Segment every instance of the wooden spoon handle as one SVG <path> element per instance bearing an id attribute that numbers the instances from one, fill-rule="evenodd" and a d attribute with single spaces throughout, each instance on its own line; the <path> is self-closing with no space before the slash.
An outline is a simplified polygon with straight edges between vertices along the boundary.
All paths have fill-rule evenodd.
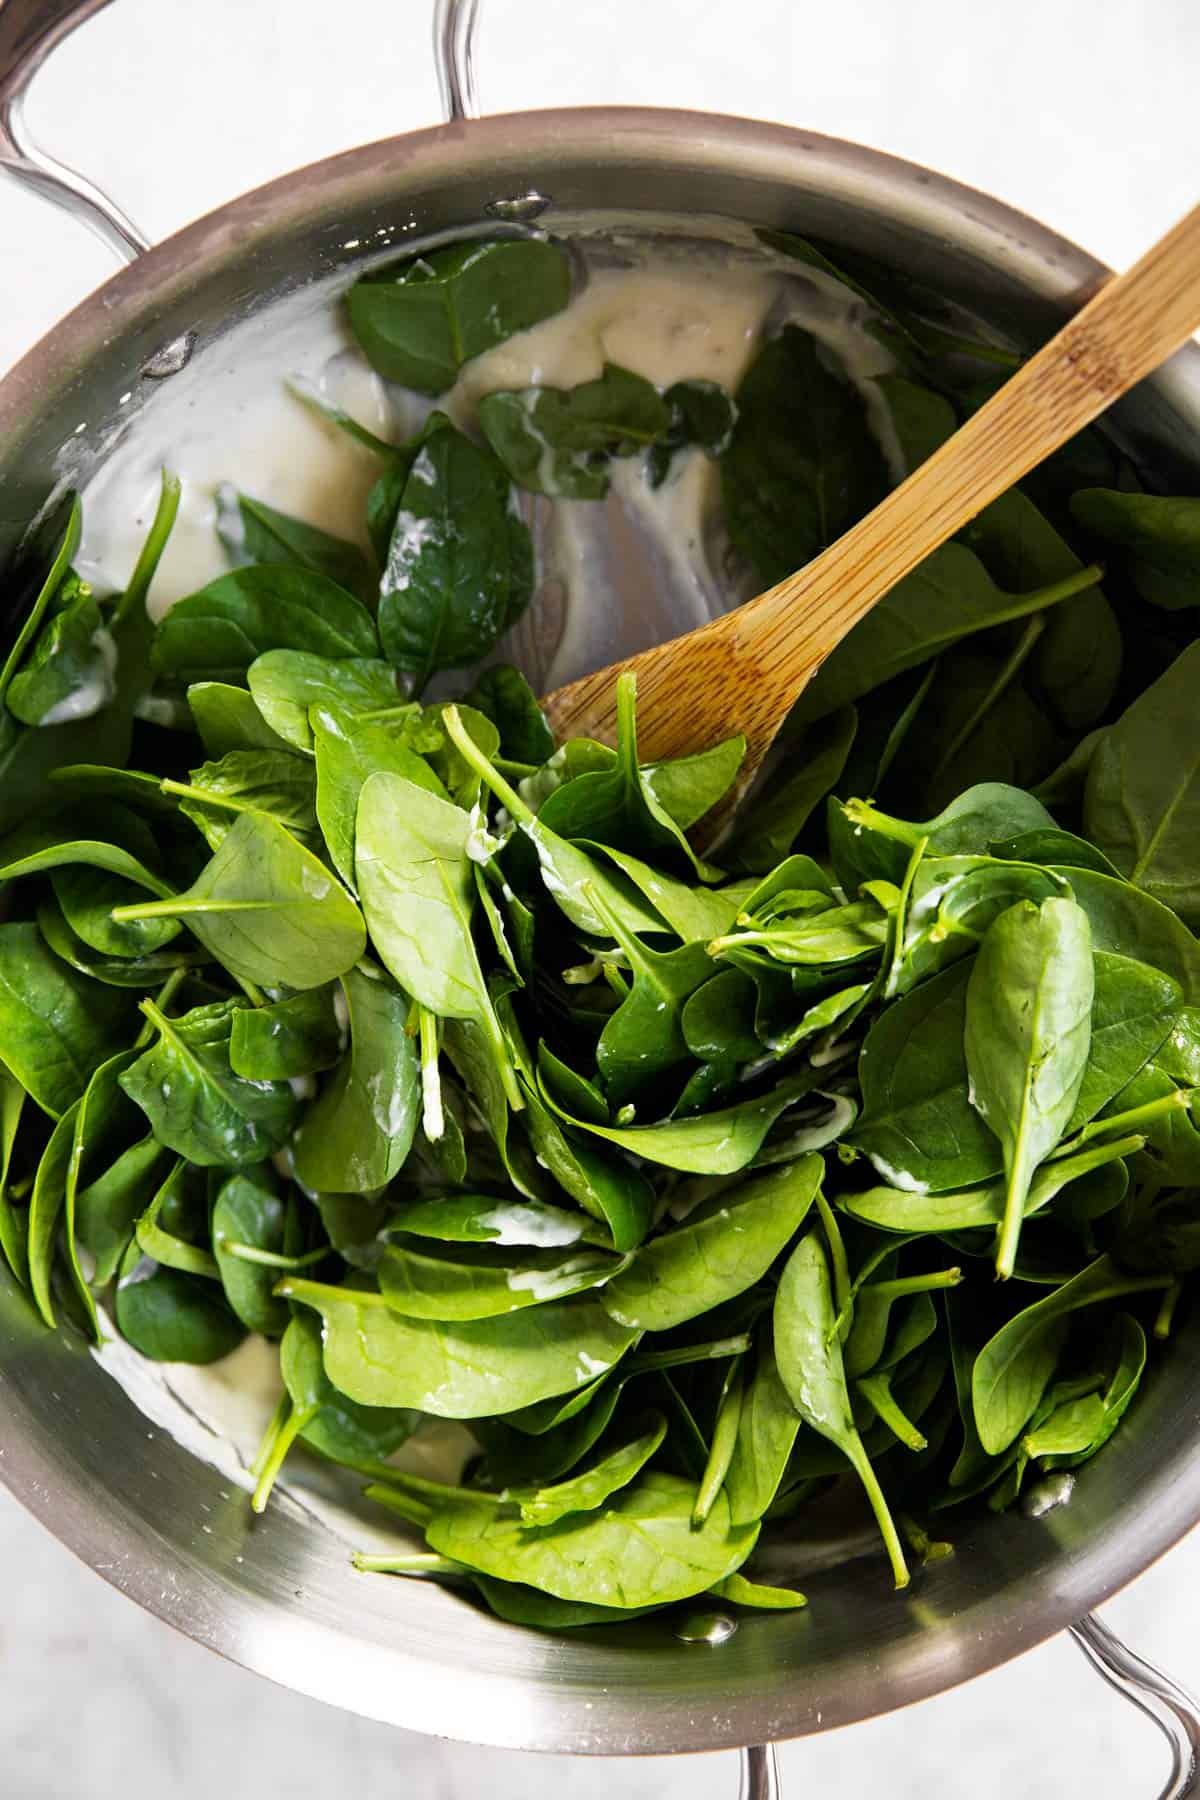
<path id="1" fill-rule="evenodd" d="M 1200 326 L 1200 205 L 1123 276 L 1108 280 L 1084 308 L 939 449 L 877 507 L 813 561 L 750 603 L 703 628 L 558 690 L 544 702 L 553 728 L 560 734 L 586 733 L 612 739 L 614 676 L 627 666 L 639 672 L 639 747 L 646 760 L 682 754 L 741 730 L 750 742 L 748 760 L 756 766 L 787 710 L 828 654 L 886 592 L 993 500 L 1100 414 L 1113 400 L 1155 369 Z"/>

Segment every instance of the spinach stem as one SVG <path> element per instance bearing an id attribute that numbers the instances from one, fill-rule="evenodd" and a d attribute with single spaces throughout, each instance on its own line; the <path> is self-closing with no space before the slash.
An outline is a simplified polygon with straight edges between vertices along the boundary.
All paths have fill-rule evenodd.
<path id="1" fill-rule="evenodd" d="M 890 1376 L 884 1372 L 859 1377 L 855 1384 L 857 1390 L 869 1403 L 877 1415 L 893 1432 L 897 1439 L 909 1449 L 915 1452 L 927 1449 L 927 1440 L 914 1423 L 907 1418 L 892 1394 Z"/>
<path id="2" fill-rule="evenodd" d="M 869 1285 L 864 1291 L 876 1296 L 894 1299 L 918 1293 L 953 1288 L 960 1284 L 963 1278 L 961 1267 L 951 1267 L 940 1271 L 889 1280 Z"/>
<path id="3" fill-rule="evenodd" d="M 626 1376 L 686 1365 L 701 1361 L 739 1355 L 749 1349 L 751 1340 L 747 1333 L 725 1339 L 667 1350 L 632 1355 L 624 1366 Z"/>
<path id="4" fill-rule="evenodd" d="M 440 1141 L 444 1134 L 445 1124 L 439 1068 L 439 1019 L 427 1008 L 422 1005 L 419 1009 L 419 1032 L 423 1106 L 423 1128 L 425 1136 L 431 1143 Z"/>
<path id="5" fill-rule="evenodd" d="M 986 692 L 951 740 L 935 767 L 934 778 L 938 777 L 950 766 L 972 734 L 980 725 L 1014 679 L 1031 654 L 1045 629 L 1045 621 L 1042 615 L 1034 614 L 1029 619 L 1015 648 L 997 673 Z"/>
<path id="6" fill-rule="evenodd" d="M 844 1342 L 849 1333 L 853 1315 L 853 1291 L 847 1255 L 837 1220 L 819 1187 L 815 1199 L 830 1254 L 836 1314 L 834 1334 L 840 1342 Z"/>
<path id="7" fill-rule="evenodd" d="M 1153 1326 L 1153 1336 L 1159 1340 L 1165 1340 L 1170 1336 L 1175 1309 L 1182 1290 L 1182 1282 L 1176 1279 L 1164 1292 L 1161 1304 Z"/>
<path id="8" fill-rule="evenodd" d="M 882 1489 L 868 1455 L 858 1434 L 855 1430 L 842 1446 L 860 1479 L 880 1529 L 891 1566 L 896 1590 L 909 1586 L 910 1577 L 903 1548 Z"/>
<path id="9" fill-rule="evenodd" d="M 163 794 L 196 800 L 206 805 L 239 813 L 248 812 L 261 812 L 262 808 L 243 800 L 239 800 L 196 785 L 165 778 L 158 784 Z"/>
<path id="10" fill-rule="evenodd" d="M 291 1410 L 289 1401 L 289 1413 L 280 1420 L 277 1412 L 268 1429 L 268 1436 L 256 1459 L 259 1477 L 251 1501 L 252 1510 L 257 1514 L 262 1514 L 286 1458 L 299 1434 L 314 1418 L 318 1409 L 313 1407 L 302 1410 Z"/>
<path id="11" fill-rule="evenodd" d="M 127 586 L 117 603 L 113 623 L 120 626 L 133 612 L 144 610 L 148 593 L 175 523 L 181 496 L 180 478 L 164 468 L 161 474 L 161 489 L 155 515 Z"/>
<path id="12" fill-rule="evenodd" d="M 298 1256 L 290 1256 L 233 1241 L 220 1239 L 218 1247 L 225 1253 L 247 1263 L 284 1270 L 298 1270 L 316 1264 L 328 1257 L 330 1253 L 328 1246 L 323 1246 Z"/>
<path id="13" fill-rule="evenodd" d="M 446 705 L 442 715 L 443 724 L 455 747 L 471 769 L 501 802 L 514 819 L 524 826 L 532 825 L 535 821 L 534 813 L 513 787 L 503 777 L 479 748 L 464 726 L 457 705 Z"/>
<path id="14" fill-rule="evenodd" d="M 415 1577 L 445 1575 L 469 1576 L 470 1571 L 462 1564 L 434 1553 L 418 1553 L 407 1555 L 369 1555 L 356 1552 L 351 1560 L 355 1568 L 362 1572 L 381 1573 Z"/>
<path id="15" fill-rule="evenodd" d="M 249 1473 L 256 1478 L 260 1476 L 269 1456 L 276 1437 L 291 1415 L 292 1407 L 290 1396 L 286 1390 L 280 1396 L 262 1439 L 249 1468 Z"/>
<path id="16" fill-rule="evenodd" d="M 390 1484 L 371 1482 L 364 1490 L 365 1497 L 423 1529 L 433 1517 L 436 1509 L 427 1502 L 405 1492 Z"/>
<path id="17" fill-rule="evenodd" d="M 744 1387 L 744 1365 L 740 1356 L 731 1363 L 723 1382 L 706 1465 L 698 1487 L 692 1515 L 692 1523 L 698 1527 L 705 1523 L 724 1484 L 734 1452 L 742 1408 Z"/>
<path id="18" fill-rule="evenodd" d="M 1168 1115 L 1173 1111 L 1188 1108 L 1200 1089 L 1178 1088 L 1171 1093 L 1120 1114 L 1093 1120 L 1068 1141 L 1060 1145 L 1047 1160 L 1055 1162 L 1074 1154 L 1096 1138 L 1113 1133 L 1124 1135 L 1130 1131 L 1139 1131 L 1142 1125 Z"/>

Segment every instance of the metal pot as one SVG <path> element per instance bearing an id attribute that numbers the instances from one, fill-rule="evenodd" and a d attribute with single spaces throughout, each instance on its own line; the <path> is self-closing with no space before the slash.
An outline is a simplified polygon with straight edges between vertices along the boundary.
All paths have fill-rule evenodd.
<path id="1" fill-rule="evenodd" d="M 942 1691 L 1072 1625 L 1088 1653 L 1174 1737 L 1173 1795 L 1196 1792 L 1190 1772 L 1200 1726 L 1185 1695 L 1124 1652 L 1086 1613 L 1176 1541 L 1200 1516 L 1200 1415 L 1193 1375 L 1200 1320 L 1184 1333 L 1110 1447 L 1082 1472 L 1069 1505 L 977 1520 L 959 1532 L 956 1556 L 925 1571 L 904 1597 L 891 1593 L 875 1556 L 833 1557 L 806 1575 L 808 1612 L 748 1618 L 728 1641 L 699 1625 L 685 1642 L 660 1623 L 549 1638 L 506 1626 L 436 1587 L 355 1576 L 342 1543 L 295 1509 L 274 1507 L 253 1523 L 242 1492 L 145 1418 L 74 1339 L 42 1330 L 5 1274 L 0 1277 L 1 1479 L 66 1545 L 123 1591 L 194 1638 L 284 1685 L 382 1721 L 493 1745 L 598 1754 L 663 1753 L 761 1744 L 855 1721 Z M 24 135 L 19 105 L 28 79 L 55 43 L 108 0 L 0 0 L 0 163 L 76 208 L 133 262 L 61 322 L 0 384 L 0 567 L 55 481 L 87 479 L 122 420 L 241 317 L 287 306 L 318 275 L 351 275 L 363 245 L 381 245 L 402 215 L 420 236 L 533 217 L 558 230 L 603 211 L 645 231 L 663 213 L 792 227 L 897 267 L 1029 342 L 1047 334 L 1106 276 L 1101 265 L 1031 220 L 942 177 L 858 146 L 762 123 L 680 112 L 594 108 L 463 121 L 464 88 L 450 84 L 450 124 L 335 156 L 246 195 L 152 249 L 96 189 L 33 149 Z M 1200 353 L 1191 348 L 1120 406 L 1120 424 L 1146 454 L 1200 476 Z M 771 1792 L 770 1757 L 749 1756 L 746 1793 Z M 452 6 L 438 19 L 449 43 L 457 30 Z"/>

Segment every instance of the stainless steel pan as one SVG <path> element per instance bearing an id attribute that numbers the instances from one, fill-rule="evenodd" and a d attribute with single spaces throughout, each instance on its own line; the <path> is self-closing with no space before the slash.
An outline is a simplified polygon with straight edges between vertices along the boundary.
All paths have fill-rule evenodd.
<path id="1" fill-rule="evenodd" d="M 1068 1506 L 977 1521 L 959 1533 L 956 1556 L 923 1573 L 905 1597 L 892 1594 L 875 1556 L 833 1554 L 805 1576 L 808 1612 L 746 1619 L 733 1637 L 710 1620 L 678 1638 L 661 1624 L 548 1638 L 506 1626 L 437 1588 L 354 1575 L 342 1543 L 294 1508 L 274 1507 L 253 1523 L 243 1493 L 145 1418 L 76 1341 L 43 1332 L 5 1276 L 0 1283 L 0 1480 L 62 1540 L 120 1589 L 194 1638 L 280 1683 L 382 1721 L 499 1746 L 598 1754 L 661 1753 L 767 1744 L 899 1707 L 982 1672 L 1068 1626 L 1105 1675 L 1166 1729 L 1175 1765 L 1164 1795 L 1192 1794 L 1200 1723 L 1186 1695 L 1122 1649 L 1088 1611 L 1149 1564 L 1200 1517 L 1200 1408 L 1194 1380 L 1200 1321 L 1185 1331 L 1112 1445 L 1082 1473 Z M 20 116 L 25 85 L 54 44 L 108 0 L 0 0 L 0 165 L 83 215 L 131 264 L 61 322 L 0 384 L 0 567 L 55 480 L 88 478 L 121 419 L 166 399 L 171 375 L 249 314 L 296 304 L 316 275 L 349 277 L 364 245 L 384 243 L 401 219 L 422 235 L 540 217 L 551 227 L 614 212 L 642 231 L 664 214 L 793 227 L 896 266 L 1031 342 L 1052 329 L 1106 274 L 1101 265 L 1031 220 L 937 175 L 854 145 L 754 122 L 698 114 L 606 109 L 532 113 L 471 122 L 464 52 L 474 6 L 438 8 L 450 123 L 336 156 L 247 194 L 153 249 L 97 189 L 32 146 Z M 1200 488 L 1200 352 L 1190 348 L 1121 407 L 1121 427 Z M 747 1752 L 744 1793 L 772 1793 L 771 1756 Z"/>

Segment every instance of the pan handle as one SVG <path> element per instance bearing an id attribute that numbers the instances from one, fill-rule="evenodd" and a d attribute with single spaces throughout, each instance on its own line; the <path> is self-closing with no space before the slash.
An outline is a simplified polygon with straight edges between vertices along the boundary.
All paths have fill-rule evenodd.
<path id="1" fill-rule="evenodd" d="M 1106 1681 L 1156 1724 L 1170 1744 L 1172 1759 L 1171 1772 L 1158 1800 L 1194 1800 L 1200 1793 L 1200 1710 L 1191 1696 L 1168 1676 L 1130 1650 L 1095 1614 L 1086 1615 L 1070 1631 L 1081 1650 Z"/>
<path id="2" fill-rule="evenodd" d="M 1088 1614 L 1070 1629 L 1072 1637 L 1103 1679 L 1157 1725 L 1170 1745 L 1172 1761 L 1168 1779 L 1157 1800 L 1196 1800 L 1200 1795 L 1200 1709 L 1190 1695 L 1169 1677 L 1130 1650 L 1095 1614 Z M 782 1800 L 774 1746 L 754 1746 L 742 1751 L 740 1800 Z"/>
<path id="3" fill-rule="evenodd" d="M 0 166 L 27 184 L 34 191 L 66 210 L 100 237 L 124 262 L 131 262 L 149 247 L 149 242 L 116 203 L 84 175 L 42 151 L 30 134 L 24 118 L 24 100 L 29 84 L 47 58 L 73 30 L 103 9 L 111 0 L 0 0 Z"/>
<path id="4" fill-rule="evenodd" d="M 85 175 L 42 151 L 30 133 L 24 117 L 25 95 L 38 70 L 64 39 L 108 5 L 112 0 L 0 0 L 0 165 L 41 196 L 62 207 L 101 238 L 123 262 L 130 263 L 150 247 L 148 239 L 116 203 Z M 450 122 L 478 115 L 472 63 L 480 0 L 434 0 L 433 48 L 445 114 Z"/>

